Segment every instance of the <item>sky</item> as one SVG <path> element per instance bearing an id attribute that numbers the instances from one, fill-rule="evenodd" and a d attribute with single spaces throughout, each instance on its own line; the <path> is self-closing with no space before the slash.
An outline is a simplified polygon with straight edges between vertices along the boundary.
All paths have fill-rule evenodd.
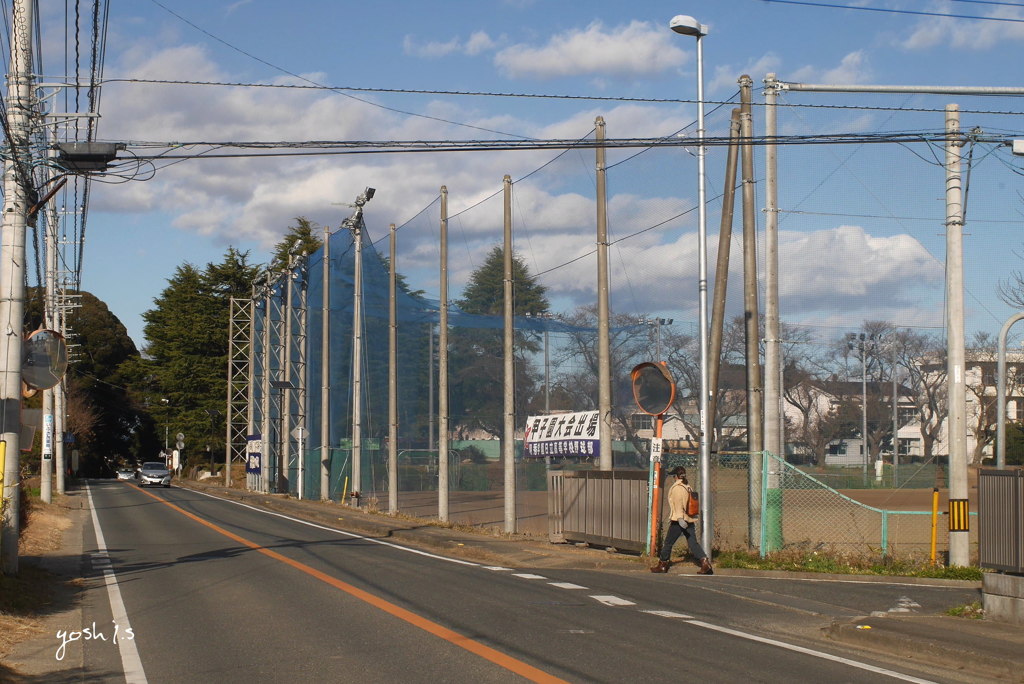
<path id="1" fill-rule="evenodd" d="M 577 139 L 592 137 L 596 116 L 605 118 L 608 138 L 696 138 L 697 40 L 670 31 L 671 17 L 688 13 L 708 27 L 702 45 L 707 137 L 725 138 L 742 73 L 753 78 L 754 135 L 764 134 L 762 84 L 768 72 L 789 83 L 1018 87 L 1024 48 L 1024 4 L 911 0 L 858 0 L 856 9 L 756 0 L 718 0 L 714 2 L 489 0 L 422 2 L 315 0 L 136 0 L 110 3 L 98 140 L 125 142 L 133 154 L 195 152 L 184 143 L 261 142 Z M 449 192 L 452 296 L 457 298 L 470 273 L 501 238 L 501 180 L 506 173 L 515 181 L 515 248 L 561 312 L 594 301 L 595 183 L 593 150 L 468 152 L 202 158 L 140 166 L 135 180 L 92 184 L 81 286 L 106 302 L 140 348 L 145 347 L 142 318 L 180 264 L 220 262 L 229 246 L 248 252 L 253 263 L 263 263 L 298 215 L 337 230 L 364 187 L 377 189 L 364 214 L 370 236 L 385 253 L 389 223 L 400 225 L 398 265 L 412 286 L 438 296 L 437 200 L 442 184 Z M 941 333 L 944 312 L 945 184 L 939 145 L 886 143 L 779 147 L 780 277 L 782 319 L 837 337 L 874 319 Z M 608 151 L 612 310 L 693 323 L 697 318 L 697 164 L 693 146 L 668 149 Z M 778 117 L 781 136 L 941 132 L 945 104 L 959 104 L 963 127 L 1002 139 L 1024 138 L 1020 99 L 911 94 L 863 95 L 784 92 Z M 1014 158 L 1003 144 L 973 146 L 964 252 L 968 332 L 996 332 L 1013 310 L 998 297 L 998 286 L 1021 267 L 1022 158 Z M 707 228 L 712 276 L 716 264 L 727 148 L 713 145 L 707 149 Z M 43 65 L 50 79 L 65 70 L 64 7 L 42 2 Z M 730 269 L 730 310 L 735 313 L 740 300 L 742 209 L 736 203 Z M 757 230 L 763 230 L 765 164 L 760 146 L 753 161 Z M 332 87 L 336 90 L 144 83 L 149 80 Z M 455 92 L 572 96 L 539 98 L 460 95 Z M 1018 21 L 928 16 L 927 12 Z"/>

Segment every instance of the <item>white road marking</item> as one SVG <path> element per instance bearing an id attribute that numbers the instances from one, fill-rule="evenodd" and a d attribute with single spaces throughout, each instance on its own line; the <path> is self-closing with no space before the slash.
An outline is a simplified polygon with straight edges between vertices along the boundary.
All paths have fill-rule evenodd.
<path id="1" fill-rule="evenodd" d="M 466 566 L 480 567 L 479 563 L 443 556 L 385 541 L 329 527 L 279 513 L 263 509 L 247 504 L 229 499 L 216 496 L 198 490 L 183 488 L 184 491 L 188 491 L 205 496 L 209 498 L 236 505 L 270 516 L 276 517 L 325 531 L 331 532 L 351 538 L 386 546 L 406 552 Z"/>
<path id="2" fill-rule="evenodd" d="M 96 512 L 88 483 L 86 483 L 87 496 L 98 548 L 94 562 L 98 568 L 102 567 L 113 619 L 122 634 L 128 634 L 131 627 L 107 550 L 103 533 Z M 135 640 L 121 637 L 117 641 L 125 677 L 126 684 L 144 684 L 148 683 L 139 655 Z"/>
<path id="3" fill-rule="evenodd" d="M 494 571 L 505 572 L 509 572 L 512 570 L 509 568 L 498 566 L 483 566 L 483 569 Z"/>
<path id="4" fill-rule="evenodd" d="M 693 619 L 692 616 L 667 610 L 643 610 L 642 612 L 658 616 L 670 618 L 688 619 Z"/>
<path id="5" fill-rule="evenodd" d="M 633 602 L 613 595 L 592 595 L 591 598 L 605 605 L 612 606 L 624 606 L 637 605 Z"/>
<path id="6" fill-rule="evenodd" d="M 524 579 L 548 579 L 544 576 L 530 573 L 513 573 L 513 576 L 518 577 Z"/>
<path id="7" fill-rule="evenodd" d="M 875 666 L 823 652 L 772 639 L 766 638 L 697 620 L 687 620 L 688 624 L 723 633 L 749 640 L 835 662 L 901 680 L 921 684 L 936 684 L 932 681 L 907 675 L 888 669 Z"/>
<path id="8" fill-rule="evenodd" d="M 583 586 L 567 582 L 549 582 L 550 585 L 559 588 L 571 590 L 585 590 L 588 588 Z"/>

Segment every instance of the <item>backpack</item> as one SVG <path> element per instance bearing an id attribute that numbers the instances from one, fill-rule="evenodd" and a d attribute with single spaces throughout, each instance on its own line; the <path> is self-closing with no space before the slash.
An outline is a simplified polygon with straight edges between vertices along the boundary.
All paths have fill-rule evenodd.
<path id="1" fill-rule="evenodd" d="M 689 497 L 686 504 L 686 514 L 690 517 L 697 517 L 700 513 L 700 509 L 699 494 L 695 491 L 689 488 Z"/>

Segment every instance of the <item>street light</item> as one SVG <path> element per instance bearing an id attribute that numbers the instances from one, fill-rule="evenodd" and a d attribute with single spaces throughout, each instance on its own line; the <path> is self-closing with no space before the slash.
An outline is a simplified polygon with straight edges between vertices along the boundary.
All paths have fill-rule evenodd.
<path id="1" fill-rule="evenodd" d="M 875 335 L 866 335 L 862 333 L 858 335 L 854 333 L 848 333 L 848 341 L 847 345 L 849 350 L 859 350 L 862 366 L 862 445 L 863 477 L 866 485 L 868 474 L 868 442 L 867 419 L 867 400 L 866 351 L 875 345 Z"/>
<path id="2" fill-rule="evenodd" d="M 639 323 L 655 328 L 656 339 L 655 361 L 662 362 L 661 325 L 673 325 L 674 319 L 656 318 L 652 318 L 643 317 L 639 319 Z"/>
<path id="3" fill-rule="evenodd" d="M 711 513 L 709 415 L 708 319 L 707 292 L 707 237 L 705 195 L 705 143 L 703 64 L 702 38 L 707 35 L 707 26 L 703 25 L 692 16 L 678 15 L 671 19 L 669 26 L 675 33 L 696 37 L 698 120 L 697 124 L 698 152 L 698 234 L 699 268 L 698 300 L 699 308 L 700 386 L 699 408 L 700 416 L 700 455 L 702 540 L 707 549 L 712 547 L 713 522 Z"/>

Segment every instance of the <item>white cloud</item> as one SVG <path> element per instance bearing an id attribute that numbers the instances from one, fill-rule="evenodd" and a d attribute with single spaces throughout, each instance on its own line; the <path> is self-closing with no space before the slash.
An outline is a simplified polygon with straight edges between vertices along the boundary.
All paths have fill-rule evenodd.
<path id="1" fill-rule="evenodd" d="M 485 51 L 493 49 L 496 44 L 485 31 L 477 31 L 472 34 L 465 44 L 464 49 L 465 53 L 470 56 L 475 56 Z"/>
<path id="2" fill-rule="evenodd" d="M 632 21 L 628 25 L 607 28 L 598 20 L 583 29 L 573 29 L 551 37 L 545 45 L 539 46 L 520 44 L 501 49 L 495 57 L 495 65 L 506 75 L 513 78 L 553 78 L 584 75 L 626 77 L 653 75 L 681 65 L 686 61 L 686 52 L 678 46 L 671 33 L 648 22 Z"/>
<path id="3" fill-rule="evenodd" d="M 454 54 L 463 54 L 469 56 L 475 56 L 492 49 L 496 46 L 496 42 L 484 31 L 476 31 L 464 42 L 457 37 L 444 42 L 433 41 L 421 44 L 417 43 L 414 37 L 407 35 L 403 41 L 403 50 L 405 54 L 417 57 L 428 58 L 439 58 Z"/>
<path id="4" fill-rule="evenodd" d="M 755 60 L 749 61 L 742 67 L 737 67 L 730 65 L 717 66 L 708 82 L 707 88 L 711 92 L 733 92 L 739 89 L 738 78 L 745 73 L 755 80 L 755 88 L 758 80 L 765 74 L 778 71 L 781 65 L 781 59 L 773 53 L 768 53 Z"/>
<path id="5" fill-rule="evenodd" d="M 423 44 L 416 44 L 411 36 L 406 36 L 403 42 L 403 49 L 405 54 L 419 57 L 432 58 L 447 56 L 460 50 L 460 43 L 458 39 L 454 38 L 444 43 L 438 42 L 430 42 Z"/>
<path id="6" fill-rule="evenodd" d="M 1019 42 L 1024 40 L 1024 23 L 1017 21 L 992 21 L 929 17 L 918 22 L 909 36 L 898 41 L 899 46 L 909 51 L 926 50 L 939 46 L 963 50 L 990 50 L 1001 43 L 1009 41 Z M 1000 7 L 984 13 L 972 11 L 972 15 L 996 18 L 1024 19 L 1024 14 L 1020 10 L 1008 7 Z M 947 2 L 938 5 L 934 10 L 940 13 L 955 13 L 956 8 Z"/>
<path id="7" fill-rule="evenodd" d="M 787 302 L 787 310 L 794 314 L 823 308 L 823 292 L 830 308 L 851 311 L 874 309 L 881 301 L 892 307 L 912 307 L 919 287 L 926 288 L 942 284 L 944 266 L 933 258 L 916 238 L 905 234 L 888 237 L 870 236 L 861 227 L 846 225 L 808 233 L 782 232 L 779 238 L 780 264 L 785 264 L 780 273 L 780 297 Z"/>
<path id="8" fill-rule="evenodd" d="M 861 49 L 844 56 L 838 65 L 829 69 L 813 66 L 805 66 L 797 69 L 783 79 L 795 82 L 833 84 L 850 84 L 869 83 L 873 78 L 873 73 L 870 68 L 869 61 Z"/>
<path id="9" fill-rule="evenodd" d="M 847 84 L 864 83 L 868 81 L 871 74 L 865 54 L 861 49 L 843 57 L 839 66 L 824 72 L 823 79 L 825 83 L 834 84 Z"/>

